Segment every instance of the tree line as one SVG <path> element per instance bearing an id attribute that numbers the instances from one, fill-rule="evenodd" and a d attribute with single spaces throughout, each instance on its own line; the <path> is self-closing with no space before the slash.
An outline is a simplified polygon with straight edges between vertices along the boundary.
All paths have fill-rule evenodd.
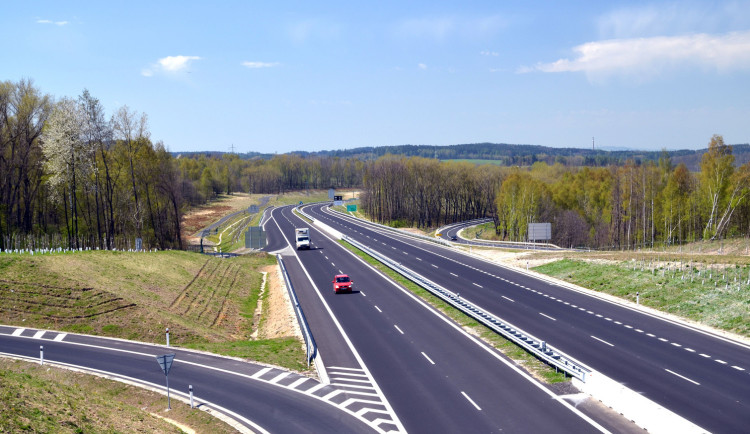
<path id="1" fill-rule="evenodd" d="M 352 187 L 361 186 L 364 163 L 358 160 L 333 157 L 302 158 L 295 155 L 282 155 L 267 159 L 242 159 L 233 153 L 214 158 L 194 153 L 189 157 L 173 156 L 162 143 L 151 141 L 147 115 L 123 106 L 108 118 L 100 101 L 85 90 L 76 98 L 65 97 L 57 99 L 40 91 L 31 80 L 0 82 L 0 250 L 67 247 L 73 249 L 88 248 L 111 249 L 135 248 L 135 238 L 141 239 L 144 248 L 181 248 L 183 235 L 180 226 L 182 216 L 189 207 L 205 203 L 220 194 L 243 192 L 276 194 L 292 190 Z"/>
<path id="2" fill-rule="evenodd" d="M 221 195 L 239 192 L 277 194 L 293 190 L 362 187 L 361 208 L 375 220 L 393 225 L 433 228 L 449 223 L 481 217 L 493 217 L 497 234 L 505 240 L 525 241 L 529 222 L 550 222 L 553 226 L 553 242 L 560 245 L 611 248 L 633 248 L 690 241 L 750 235 L 750 163 L 738 164 L 731 146 L 725 144 L 721 136 L 712 137 L 696 171 L 682 163 L 674 164 L 670 153 L 663 152 L 657 160 L 628 159 L 624 163 L 605 166 L 575 166 L 537 161 L 525 168 L 442 161 L 433 157 L 385 155 L 373 160 L 319 154 L 288 154 L 246 159 L 234 154 L 171 154 L 161 142 L 151 141 L 147 115 L 123 106 L 108 118 L 99 100 L 85 90 L 76 98 L 55 98 L 40 91 L 30 80 L 0 82 L 0 249 L 59 247 L 112 249 L 134 247 L 134 239 L 141 238 L 144 247 L 181 248 L 182 240 L 180 222 L 185 210 Z"/>
<path id="3" fill-rule="evenodd" d="M 553 229 L 553 242 L 564 247 L 586 246 L 600 248 L 634 248 L 691 241 L 750 235 L 750 162 L 736 167 L 731 146 L 725 144 L 721 135 L 713 136 L 701 160 L 699 173 L 690 172 L 684 163 L 675 165 L 666 151 L 656 162 L 627 160 L 625 164 L 605 167 L 574 167 L 538 162 L 528 168 L 452 163 L 418 157 L 384 156 L 365 167 L 362 209 L 377 221 L 398 225 L 414 225 L 425 228 L 481 217 L 492 217 L 498 237 L 512 241 L 527 241 L 528 223 L 551 222 Z"/>

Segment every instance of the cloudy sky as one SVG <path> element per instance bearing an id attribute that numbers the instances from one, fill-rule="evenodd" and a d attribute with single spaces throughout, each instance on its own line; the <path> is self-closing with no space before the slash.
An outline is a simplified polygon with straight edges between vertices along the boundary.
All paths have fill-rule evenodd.
<path id="1" fill-rule="evenodd" d="M 153 140 L 162 140 L 171 151 L 199 151 L 280 152 L 407 144 L 443 145 L 482 142 L 589 147 L 594 136 L 598 147 L 677 149 L 705 147 L 713 134 L 722 134 L 727 143 L 750 143 L 750 1 L 609 2 L 394 1 L 362 2 L 134 1 L 0 1 L 0 29 L 5 40 L 0 55 L 0 80 L 32 79 L 41 90 L 57 97 L 78 96 L 85 87 L 100 100 L 110 115 L 123 105 L 148 114 Z"/>

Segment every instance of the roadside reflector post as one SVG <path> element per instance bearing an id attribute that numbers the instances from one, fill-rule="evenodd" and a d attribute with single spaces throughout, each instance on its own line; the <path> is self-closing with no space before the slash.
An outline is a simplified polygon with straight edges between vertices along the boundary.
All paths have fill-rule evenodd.
<path id="1" fill-rule="evenodd" d="M 192 410 L 193 407 L 194 409 L 193 391 L 193 386 L 191 385 L 189 385 L 190 406 Z"/>
<path id="2" fill-rule="evenodd" d="M 156 356 L 157 361 L 159 364 L 163 372 L 165 373 L 168 402 L 168 409 L 172 410 L 171 409 L 171 405 L 170 392 L 168 380 L 168 374 L 170 370 L 173 363 L 174 357 L 175 359 L 175 354 L 168 354 L 166 355 Z"/>
<path id="3" fill-rule="evenodd" d="M 40 364 L 43 365 L 44 359 L 43 345 L 40 345 Z"/>
<path id="4" fill-rule="evenodd" d="M 636 295 L 636 303 L 639 304 L 639 292 L 637 292 Z"/>
<path id="5" fill-rule="evenodd" d="M 169 333 L 169 329 L 167 326 L 166 331 L 166 346 L 169 347 L 170 345 Z"/>

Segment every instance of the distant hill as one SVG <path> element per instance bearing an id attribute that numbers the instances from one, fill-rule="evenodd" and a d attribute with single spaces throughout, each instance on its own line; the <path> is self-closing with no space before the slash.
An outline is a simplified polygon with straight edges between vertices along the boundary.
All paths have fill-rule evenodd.
<path id="1" fill-rule="evenodd" d="M 530 145 L 483 143 L 442 146 L 424 145 L 406 145 L 356 148 L 313 152 L 297 151 L 289 153 L 303 157 L 313 157 L 320 156 L 372 160 L 388 154 L 429 158 L 436 158 L 442 160 L 494 160 L 501 164 L 527 166 L 539 161 L 553 164 L 557 162 L 573 166 L 602 166 L 623 164 L 628 160 L 633 160 L 639 163 L 647 161 L 658 161 L 664 151 L 626 150 L 611 150 L 576 148 L 560 148 Z M 674 164 L 684 163 L 692 171 L 699 171 L 701 158 L 707 148 L 696 150 L 678 150 L 666 151 Z M 736 165 L 741 165 L 750 161 L 750 144 L 745 144 L 732 145 Z M 224 152 L 173 152 L 174 156 L 194 157 L 202 155 L 211 156 L 222 156 Z M 237 154 L 244 159 L 258 158 L 269 159 L 277 154 L 263 154 L 255 152 Z"/>

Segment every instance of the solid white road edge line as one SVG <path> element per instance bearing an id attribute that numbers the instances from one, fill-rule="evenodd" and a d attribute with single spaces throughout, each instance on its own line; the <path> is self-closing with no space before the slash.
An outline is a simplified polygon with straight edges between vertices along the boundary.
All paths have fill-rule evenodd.
<path id="1" fill-rule="evenodd" d="M 406 432 L 403 425 L 367 367 L 340 323 L 333 313 L 331 309 L 303 263 L 299 259 L 296 250 L 292 250 L 292 254 L 296 257 L 301 268 L 307 277 L 310 283 L 315 290 L 321 302 L 352 352 L 353 355 L 362 368 L 363 372 L 367 374 L 380 398 L 384 406 L 389 410 L 389 414 L 400 432 Z M 274 212 L 278 209 L 280 213 L 283 208 L 276 208 L 271 213 L 271 217 L 282 235 L 287 242 L 291 249 L 291 243 L 275 219 Z M 359 419 L 364 421 L 375 429 L 382 432 L 382 430 L 376 425 L 364 418 L 358 417 Z M 343 409 L 349 413 L 356 416 L 356 414 L 348 409 Z M 339 243 L 333 243 L 344 249 Z M 293 215 L 302 221 L 302 219 L 295 214 Z M 321 235 L 325 232 L 321 230 Z"/>

